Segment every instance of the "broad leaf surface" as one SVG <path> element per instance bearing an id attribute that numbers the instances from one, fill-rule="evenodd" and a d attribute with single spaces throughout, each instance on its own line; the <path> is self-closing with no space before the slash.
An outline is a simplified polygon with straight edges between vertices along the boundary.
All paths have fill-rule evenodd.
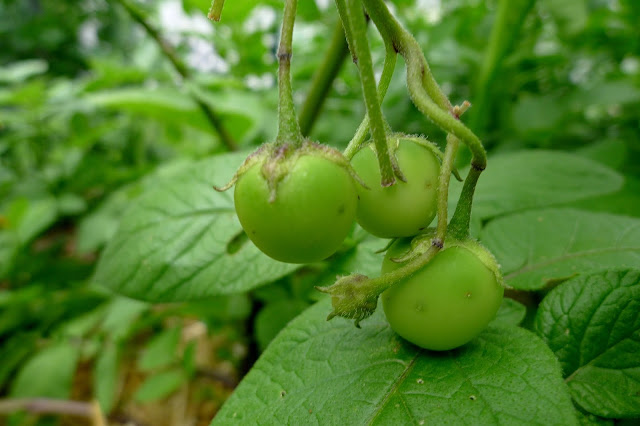
<path id="1" fill-rule="evenodd" d="M 124 215 L 118 230 L 107 246 L 98 264 L 94 281 L 129 297 L 151 301 L 193 300 L 208 296 L 242 292 L 279 278 L 294 270 L 297 266 L 274 261 L 263 254 L 249 241 L 229 252 L 227 244 L 243 231 L 234 211 L 232 190 L 221 194 L 213 190 L 212 184 L 221 185 L 232 176 L 245 154 L 229 154 L 190 164 L 181 171 L 158 181 L 155 189 L 142 196 Z"/>
<path id="2" fill-rule="evenodd" d="M 480 177 L 474 198 L 473 213 L 475 218 L 484 219 L 523 210 L 560 205 L 617 191 L 622 187 L 624 180 L 622 176 L 613 170 L 599 163 L 581 156 L 566 153 L 537 150 L 538 151 L 522 151 L 489 157 L 487 170 Z M 450 208 L 457 202 L 462 184 L 452 179 L 451 183 Z M 460 172 L 464 175 L 468 172 L 464 170 Z"/>
<path id="3" fill-rule="evenodd" d="M 512 299 L 504 298 L 502 303 L 497 313 L 495 318 L 491 321 L 490 325 L 495 326 L 518 326 L 524 319 L 526 315 L 526 307 L 522 304 Z"/>
<path id="4" fill-rule="evenodd" d="M 60 342 L 46 348 L 37 353 L 23 365 L 12 384 L 10 395 L 17 398 L 38 397 L 45 397 L 65 399 L 69 397 L 72 389 L 72 383 L 78 359 L 78 349 L 68 342 Z"/>
<path id="5" fill-rule="evenodd" d="M 540 306 L 535 323 L 536 330 L 556 354 L 562 365 L 573 398 L 583 409 L 600 416 L 614 418 L 640 416 L 640 270 L 623 270 L 603 272 L 579 277 L 564 283 L 549 293 Z"/>
<path id="6" fill-rule="evenodd" d="M 437 419 L 438 424 L 459 424 L 471 419 L 478 424 L 530 424 L 534 421 L 540 424 L 576 424 L 574 411 L 556 359 L 548 348 L 533 334 L 518 327 L 502 327 L 490 328 L 468 345 L 455 351 L 437 353 L 421 350 L 398 337 L 389 327 L 380 309 L 357 330 L 350 321 L 338 319 L 328 322 L 324 320 L 331 307 L 326 300 L 316 304 L 294 320 L 277 336 L 214 419 L 212 425 L 223 424 L 428 424 Z"/>
<path id="7" fill-rule="evenodd" d="M 605 269 L 630 267 L 640 264 L 640 219 L 630 217 L 568 209 L 549 209 L 520 213 L 497 219 L 489 223 L 481 234 L 481 240 L 493 253 L 501 264 L 504 276 L 508 284 L 516 288 L 529 290 L 540 289 L 559 280 L 565 280 L 578 274 Z"/>

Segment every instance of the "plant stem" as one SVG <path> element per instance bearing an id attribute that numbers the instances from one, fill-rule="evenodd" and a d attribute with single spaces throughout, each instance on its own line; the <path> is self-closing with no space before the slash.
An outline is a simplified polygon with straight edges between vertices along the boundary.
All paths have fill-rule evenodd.
<path id="1" fill-rule="evenodd" d="M 70 415 L 91 418 L 93 426 L 102 426 L 106 425 L 105 421 L 99 406 L 96 402 L 89 402 L 42 398 L 20 398 L 18 399 L 10 399 L 0 400 L 0 414 L 9 414 L 14 412 L 23 411 L 35 414 L 49 414 Z"/>
<path id="2" fill-rule="evenodd" d="M 211 7 L 207 16 L 210 19 L 216 21 L 220 21 L 222 11 L 224 4 L 224 0 L 213 0 Z"/>
<path id="3" fill-rule="evenodd" d="M 297 0 L 285 0 L 283 20 L 279 45 L 277 56 L 279 61 L 278 83 L 279 95 L 278 118 L 279 118 L 278 129 L 278 134 L 276 140 L 276 144 L 280 144 L 289 143 L 295 146 L 300 146 L 303 140 L 298 121 L 296 116 L 292 92 L 290 70 L 292 51 L 292 38 L 297 6 Z"/>
<path id="4" fill-rule="evenodd" d="M 352 28 L 347 19 L 348 13 L 347 5 L 345 0 L 335 1 L 335 2 L 343 29 L 345 38 L 348 44 L 349 51 L 351 52 L 352 60 L 354 64 L 357 64 L 357 58 L 353 40 Z"/>
<path id="5" fill-rule="evenodd" d="M 339 20 L 335 26 L 331 40 L 328 49 L 322 62 L 314 74 L 310 89 L 301 110 L 299 121 L 302 134 L 306 136 L 310 133 L 330 89 L 332 84 L 339 72 L 349 51 L 342 24 Z"/>
<path id="6" fill-rule="evenodd" d="M 492 87 L 496 76 L 507 54 L 518 39 L 518 35 L 525 19 L 536 0 L 500 0 L 488 44 L 484 54 L 484 58 L 474 86 L 474 94 L 476 108 L 470 117 L 469 126 L 474 132 L 483 133 L 487 125 L 495 93 L 492 93 Z"/>
<path id="7" fill-rule="evenodd" d="M 362 285 L 367 287 L 364 291 L 368 292 L 372 295 L 379 295 L 386 290 L 399 281 L 408 278 L 428 264 L 442 248 L 432 244 L 427 251 L 399 268 L 384 274 L 376 278 L 370 279 Z"/>
<path id="8" fill-rule="evenodd" d="M 448 193 L 452 170 L 459 145 L 459 139 L 451 134 L 447 136 L 447 142 L 440 172 L 437 199 L 438 206 L 437 211 L 438 218 L 435 238 L 437 243 L 442 247 L 447 233 L 448 213 Z"/>
<path id="9" fill-rule="evenodd" d="M 346 7 L 339 7 L 339 10 L 346 10 L 346 16 L 341 15 L 344 27 L 350 27 L 353 39 L 352 52 L 357 60 L 367 113 L 370 123 L 372 138 L 376 149 L 381 175 L 381 186 L 386 187 L 395 184 L 395 177 L 386 136 L 385 123 L 378 96 L 369 45 L 366 33 L 367 28 L 360 0 L 336 0 L 336 5 L 346 1 Z"/>
<path id="10" fill-rule="evenodd" d="M 385 96 L 394 72 L 397 60 L 397 54 L 389 39 L 386 43 L 386 53 L 382 72 L 377 91 L 379 99 L 381 103 Z M 369 116 L 365 115 L 355 134 L 345 150 L 344 154 L 347 159 L 351 159 L 355 154 L 364 142 L 369 130 Z"/>
<path id="11" fill-rule="evenodd" d="M 144 13 L 128 0 L 117 0 L 127 12 L 131 18 L 144 28 L 148 35 L 153 39 L 181 77 L 185 80 L 191 80 L 191 73 L 185 64 L 178 56 L 174 49 L 162 36 L 159 31 L 148 22 Z M 201 110 L 207 118 L 209 122 L 220 138 L 221 142 L 231 151 L 237 150 L 237 144 L 231 135 L 224 126 L 221 119 L 211 106 L 200 98 L 191 93 L 192 96 Z"/>
<path id="12" fill-rule="evenodd" d="M 383 0 L 362 0 L 371 18 L 380 31 L 392 40 L 397 51 L 404 57 L 407 64 L 407 82 L 411 98 L 421 112 L 448 133 L 452 133 L 470 148 L 473 155 L 472 163 L 479 168 L 485 169 L 486 165 L 486 153 L 478 137 L 458 120 L 449 101 L 435 81 L 420 46 L 410 33 L 404 29 L 388 10 Z"/>

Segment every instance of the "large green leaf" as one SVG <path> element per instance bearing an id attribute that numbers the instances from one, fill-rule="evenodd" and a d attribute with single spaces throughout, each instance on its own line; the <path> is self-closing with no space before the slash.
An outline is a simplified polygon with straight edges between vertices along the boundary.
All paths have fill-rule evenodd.
<path id="1" fill-rule="evenodd" d="M 617 191 L 622 187 L 624 179 L 619 173 L 599 163 L 581 156 L 566 153 L 538 150 L 540 151 L 523 151 L 499 155 L 489 158 L 488 167 L 479 180 L 474 199 L 473 210 L 474 218 L 485 219 L 517 211 L 559 205 Z M 457 201 L 462 184 L 452 180 L 451 185 L 450 203 L 453 204 Z"/>
<path id="2" fill-rule="evenodd" d="M 609 214 L 588 212 L 574 209 L 549 209 L 515 214 L 494 220 L 481 232 L 481 240 L 490 249 L 500 262 L 507 283 L 515 288 L 529 290 L 540 289 L 550 284 L 573 277 L 575 275 L 591 271 L 640 265 L 640 219 Z"/>
<path id="3" fill-rule="evenodd" d="M 116 234 L 107 246 L 98 264 L 94 279 L 98 283 L 130 297 L 151 301 L 194 300 L 209 296 L 242 292 L 279 278 L 294 270 L 297 266 L 274 261 L 263 254 L 249 241 L 228 251 L 228 243 L 243 231 L 234 212 L 232 192 L 218 193 L 212 189 L 212 184 L 221 185 L 231 177 L 245 155 L 240 153 L 218 156 L 188 165 L 180 171 L 158 180 L 157 187 L 139 198 L 125 214 Z"/>
<path id="4" fill-rule="evenodd" d="M 112 89 L 88 94 L 86 99 L 91 105 L 147 116 L 163 122 L 177 123 L 183 125 L 187 125 L 206 132 L 212 132 L 212 126 L 194 98 L 187 93 L 172 88 L 164 87 L 149 89 L 134 87 L 135 88 Z M 255 136 L 258 124 L 262 124 L 263 114 L 260 99 L 257 95 L 238 91 L 209 93 L 192 84 L 189 89 L 213 109 L 233 136 L 238 139 L 243 139 Z"/>
<path id="5" fill-rule="evenodd" d="M 576 424 L 573 408 L 556 359 L 548 348 L 534 334 L 517 327 L 491 328 L 465 347 L 453 351 L 437 353 L 422 350 L 402 340 L 389 328 L 380 309 L 357 330 L 350 321 L 338 319 L 328 322 L 324 319 L 331 308 L 326 300 L 316 304 L 294 320 L 273 341 L 214 419 L 212 424 L 251 423 L 274 424 L 462 424 L 471 420 L 477 424 L 531 424 L 532 419 L 541 424 Z"/>
<path id="6" fill-rule="evenodd" d="M 582 276 L 565 283 L 553 290 L 543 301 L 537 314 L 535 325 L 536 330 L 556 354 L 562 365 L 573 398 L 583 409 L 600 416 L 614 418 L 640 416 L 640 270 L 623 270 L 604 272 Z"/>

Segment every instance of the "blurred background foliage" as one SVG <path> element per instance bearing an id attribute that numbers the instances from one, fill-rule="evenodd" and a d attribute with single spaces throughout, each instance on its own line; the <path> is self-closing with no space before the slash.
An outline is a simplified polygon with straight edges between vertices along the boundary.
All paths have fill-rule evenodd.
<path id="1" fill-rule="evenodd" d="M 113 234 L 128 206 L 160 177 L 188 161 L 225 152 L 229 149 L 201 108 L 207 104 L 241 150 L 248 150 L 275 136 L 276 107 L 275 54 L 282 1 L 228 0 L 220 24 L 205 19 L 210 0 L 137 1 L 134 6 L 175 50 L 188 74 L 178 72 L 154 39 L 118 1 L 92 0 L 77 1 L 0 0 L 0 398 L 39 397 L 97 401 L 112 424 L 206 424 L 279 329 L 316 299 L 312 287 L 326 271 L 311 266 L 251 293 L 189 303 L 154 305 L 117 296 L 90 283 L 97 256 Z M 520 0 L 509 3 L 510 25 L 491 38 L 499 5 L 497 0 L 393 0 L 392 9 L 418 39 L 438 81 L 456 105 L 468 98 L 475 106 L 464 116 L 492 153 L 530 148 L 576 151 L 625 173 L 626 183 L 619 193 L 577 203 L 581 208 L 640 216 L 640 3 L 636 0 Z M 294 37 L 293 81 L 296 103 L 302 105 L 338 19 L 332 3 L 327 0 L 301 1 Z M 364 114 L 356 68 L 347 58 L 328 94 L 310 137 L 344 148 Z M 400 61 L 383 107 L 394 130 L 423 134 L 440 143 L 444 136 L 413 107 L 405 89 L 403 65 Z M 82 417 L 43 417 L 0 414 L 0 424 L 82 424 Z M 373 27 L 370 34 L 375 62 L 379 71 L 385 51 Z"/>

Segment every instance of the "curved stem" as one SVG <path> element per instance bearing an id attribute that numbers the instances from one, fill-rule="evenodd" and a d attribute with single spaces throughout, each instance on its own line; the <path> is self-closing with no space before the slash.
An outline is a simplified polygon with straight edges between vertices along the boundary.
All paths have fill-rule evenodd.
<path id="1" fill-rule="evenodd" d="M 220 21 L 221 15 L 225 0 L 213 0 L 212 3 L 211 7 L 207 16 L 210 19 L 216 21 Z"/>
<path id="2" fill-rule="evenodd" d="M 386 46 L 386 53 L 382 72 L 377 91 L 380 102 L 384 99 L 394 72 L 397 60 L 397 54 L 389 40 Z M 344 154 L 347 159 L 351 159 L 353 157 L 365 140 L 369 130 L 369 118 L 366 114 L 345 150 Z"/>
<path id="3" fill-rule="evenodd" d="M 279 119 L 278 128 L 278 134 L 276 140 L 276 144 L 290 143 L 299 147 L 302 143 L 302 136 L 296 116 L 292 93 L 290 72 L 290 68 L 292 52 L 292 42 L 293 30 L 297 6 L 297 0 L 285 0 L 283 20 L 279 45 L 277 56 L 279 61 L 278 83 L 279 95 L 279 100 L 278 115 Z"/>
<path id="4" fill-rule="evenodd" d="M 404 57 L 407 64 L 407 80 L 410 96 L 420 111 L 448 133 L 452 133 L 456 136 L 471 149 L 473 156 L 472 163 L 477 167 L 482 169 L 486 168 L 486 153 L 480 141 L 476 135 L 458 120 L 449 101 L 435 81 L 420 47 L 411 34 L 403 28 L 390 12 L 382 0 L 362 0 L 371 18 L 381 33 L 386 34 L 393 42 L 396 49 Z"/>
<path id="5" fill-rule="evenodd" d="M 349 51 L 343 30 L 342 24 L 339 20 L 335 27 L 328 49 L 322 62 L 314 74 L 312 82 L 304 104 L 303 104 L 299 118 L 300 129 L 303 135 L 308 135 L 311 131 L 330 89 L 332 84 L 339 72 Z"/>
<path id="6" fill-rule="evenodd" d="M 392 271 L 386 273 L 376 278 L 370 279 L 362 286 L 367 288 L 364 291 L 376 296 L 379 295 L 399 281 L 408 278 L 428 264 L 440 250 L 440 247 L 432 244 L 427 251 L 401 267 Z"/>
<path id="7" fill-rule="evenodd" d="M 357 60 L 367 113 L 370 123 L 372 138 L 375 145 L 381 174 L 381 186 L 386 187 L 395 184 L 395 178 L 386 137 L 385 124 L 378 96 L 370 51 L 366 33 L 367 29 L 363 11 L 360 0 L 336 0 L 336 5 L 346 1 L 346 6 L 339 6 L 339 11 L 346 11 L 346 16 L 341 15 L 344 27 L 351 27 L 352 45 L 353 51 Z"/>
<path id="8" fill-rule="evenodd" d="M 188 68 L 179 57 L 174 49 L 162 36 L 159 31 L 148 22 L 146 16 L 134 5 L 127 0 L 117 0 L 127 12 L 131 18 L 144 28 L 147 33 L 157 44 L 165 56 L 171 63 L 180 76 L 185 80 L 191 80 L 191 74 Z M 231 151 L 237 150 L 237 144 L 231 135 L 224 126 L 221 119 L 208 102 L 205 101 L 192 92 L 191 94 L 199 107 L 204 114 L 224 145 Z"/>

